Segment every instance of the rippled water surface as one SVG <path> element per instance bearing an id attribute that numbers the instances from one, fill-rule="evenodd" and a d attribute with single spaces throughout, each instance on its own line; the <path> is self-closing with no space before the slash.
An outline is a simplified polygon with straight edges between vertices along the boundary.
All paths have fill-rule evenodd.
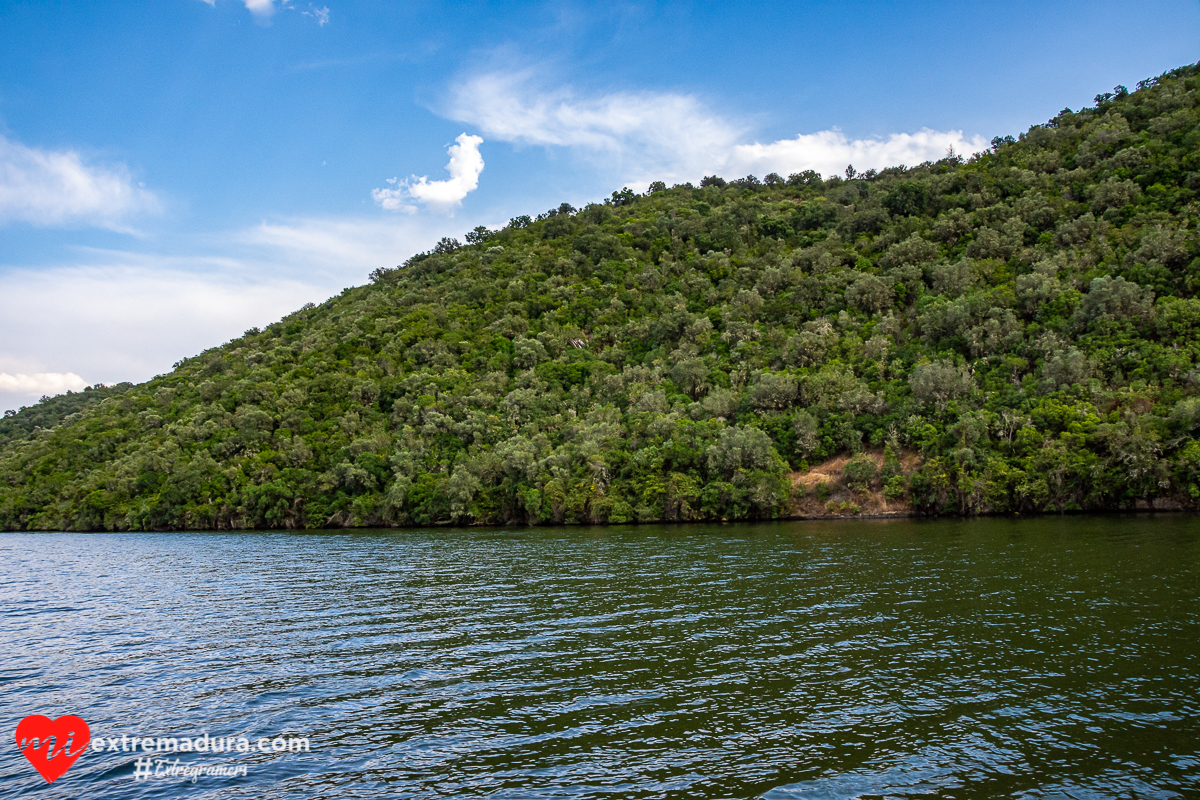
<path id="1" fill-rule="evenodd" d="M 505 798 L 1200 797 L 1200 519 L 1178 516 L 921 522 L 807 522 L 725 526 L 222 534 L 0 535 L 0 718 L 7 743 L 0 752 L 0 795 L 105 798 L 190 797 L 251 798 Z M 184 754 L 181 763 L 246 765 L 246 776 L 134 781 L 134 753 L 88 751 L 51 786 L 17 752 L 12 733 L 21 717 L 79 714 L 97 737 L 307 735 L 308 754 Z"/>

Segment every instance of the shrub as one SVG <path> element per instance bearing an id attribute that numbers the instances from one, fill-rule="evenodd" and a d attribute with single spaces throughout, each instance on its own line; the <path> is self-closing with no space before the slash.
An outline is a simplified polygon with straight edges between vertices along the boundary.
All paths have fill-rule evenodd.
<path id="1" fill-rule="evenodd" d="M 898 500 L 903 498 L 907 495 L 908 487 L 907 479 L 902 475 L 895 475 L 885 480 L 884 485 L 883 494 L 889 500 Z"/>
<path id="2" fill-rule="evenodd" d="M 877 473 L 876 463 L 868 455 L 860 454 L 849 460 L 843 468 L 843 478 L 849 487 L 855 491 L 864 492 L 868 490 Z"/>
<path id="3" fill-rule="evenodd" d="M 939 361 L 931 364 L 918 365 L 914 368 L 909 381 L 914 397 L 925 403 L 936 403 L 939 408 L 944 408 L 948 401 L 971 391 L 974 386 L 972 378 L 965 369 L 947 361 Z"/>

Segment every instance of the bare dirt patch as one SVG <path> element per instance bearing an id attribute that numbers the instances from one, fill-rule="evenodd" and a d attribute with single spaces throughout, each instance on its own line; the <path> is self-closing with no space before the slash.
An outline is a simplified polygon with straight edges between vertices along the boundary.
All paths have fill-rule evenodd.
<path id="1" fill-rule="evenodd" d="M 859 516 L 911 516 L 914 512 L 907 495 L 892 500 L 884 496 L 882 482 L 877 476 L 866 491 L 855 490 L 848 485 L 843 475 L 844 468 L 853 456 L 849 454 L 843 454 L 811 467 L 807 471 L 790 473 L 788 477 L 792 481 L 794 497 L 791 516 L 807 518 L 841 518 Z M 919 466 L 919 458 L 915 453 L 902 452 L 898 458 L 905 475 L 909 474 Z M 871 459 L 879 470 L 884 462 L 883 449 L 866 451 L 864 455 Z"/>

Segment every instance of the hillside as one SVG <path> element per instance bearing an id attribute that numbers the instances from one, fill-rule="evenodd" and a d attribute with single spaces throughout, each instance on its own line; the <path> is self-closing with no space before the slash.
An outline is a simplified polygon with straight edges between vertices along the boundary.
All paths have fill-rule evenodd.
<path id="1" fill-rule="evenodd" d="M 1190 66 L 1098 98 L 1096 107 L 1062 114 L 1015 139 L 996 139 L 989 153 L 824 180 L 816 173 L 653 187 L 644 197 L 623 189 L 605 203 L 515 219 L 499 233 L 479 228 L 318 305 L 183 362 L 148 383 L 47 400 L 4 421 L 0 433 L 0 529 L 170 529 L 771 518 L 801 512 L 854 513 L 882 502 L 894 511 L 965 514 L 1195 506 L 1200 499 L 1200 252 L 1196 227 L 1200 211 L 1200 71 Z M 820 462 L 839 465 L 827 483 L 808 471 Z"/>

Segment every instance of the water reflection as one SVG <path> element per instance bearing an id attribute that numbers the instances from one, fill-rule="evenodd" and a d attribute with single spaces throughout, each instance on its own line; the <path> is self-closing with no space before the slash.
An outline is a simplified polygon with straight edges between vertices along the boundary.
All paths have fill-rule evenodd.
<path id="1" fill-rule="evenodd" d="M 0 760 L 5 795 L 102 798 L 195 797 L 781 798 L 920 797 L 1183 797 L 1200 789 L 1196 714 L 1200 672 L 1200 521 L 1190 516 L 1010 520 L 858 522 L 630 528 L 238 534 L 0 535 L 0 641 L 4 646 L 2 717 L 11 731 L 26 714 L 80 714 L 95 736 L 309 736 L 312 753 L 181 756 L 182 761 L 247 764 L 246 777 L 133 781 L 133 753 L 86 753 L 58 783 L 48 787 L 11 744 Z"/>

